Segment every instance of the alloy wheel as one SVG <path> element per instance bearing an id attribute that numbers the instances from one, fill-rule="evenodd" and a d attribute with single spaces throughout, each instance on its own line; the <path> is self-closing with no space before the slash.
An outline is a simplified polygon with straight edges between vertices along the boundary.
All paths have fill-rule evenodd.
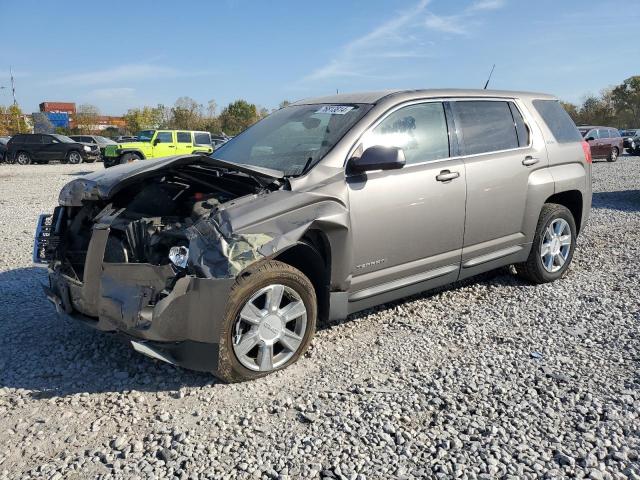
<path id="1" fill-rule="evenodd" d="M 618 150 L 615 148 L 613 148 L 611 154 L 611 161 L 616 161 L 618 156 Z"/>
<path id="2" fill-rule="evenodd" d="M 82 162 L 82 158 L 80 154 L 77 152 L 71 152 L 69 155 L 69 163 L 74 164 L 79 164 Z"/>
<path id="3" fill-rule="evenodd" d="M 550 222 L 545 231 L 541 241 L 540 254 L 542 261 L 542 265 L 547 272 L 554 273 L 560 270 L 566 262 L 569 255 L 572 244 L 572 238 L 571 229 L 567 221 L 562 218 L 556 218 Z"/>
<path id="4" fill-rule="evenodd" d="M 272 284 L 261 289 L 251 296 L 241 309 L 232 329 L 233 350 L 239 362 L 245 367 L 254 371 L 268 372 L 283 366 L 298 350 L 302 344 L 306 333 L 307 323 L 307 310 L 300 296 L 293 288 L 279 284 Z"/>
<path id="5" fill-rule="evenodd" d="M 29 155 L 23 152 L 19 153 L 16 160 L 18 164 L 23 165 L 27 165 L 30 163 L 30 159 Z"/>

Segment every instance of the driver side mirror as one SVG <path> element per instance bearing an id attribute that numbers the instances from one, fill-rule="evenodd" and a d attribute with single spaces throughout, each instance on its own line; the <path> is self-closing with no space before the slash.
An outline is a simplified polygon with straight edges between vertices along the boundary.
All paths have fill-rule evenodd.
<path id="1" fill-rule="evenodd" d="M 586 140 L 587 142 L 594 141 L 595 139 L 594 137 L 590 136 L 591 137 L 587 137 Z"/>
<path id="2" fill-rule="evenodd" d="M 363 173 L 367 171 L 398 169 L 404 167 L 406 162 L 403 150 L 398 147 L 387 147 L 378 145 L 367 148 L 360 157 L 352 157 L 347 164 L 349 173 Z"/>
<path id="3" fill-rule="evenodd" d="M 156 146 L 159 142 L 160 144 L 160 139 L 158 138 L 157 138 L 153 140 L 153 145 Z"/>

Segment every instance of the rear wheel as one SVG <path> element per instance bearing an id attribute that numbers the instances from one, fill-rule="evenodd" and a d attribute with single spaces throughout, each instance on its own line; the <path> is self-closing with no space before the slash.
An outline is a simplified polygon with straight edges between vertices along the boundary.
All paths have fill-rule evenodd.
<path id="1" fill-rule="evenodd" d="M 619 154 L 619 151 L 617 147 L 613 147 L 607 159 L 607 161 L 612 162 L 616 162 Z"/>
<path id="2" fill-rule="evenodd" d="M 16 163 L 20 164 L 21 165 L 28 165 L 32 163 L 32 160 L 30 155 L 26 152 L 18 152 L 18 153 L 15 158 L 16 158 Z"/>
<path id="3" fill-rule="evenodd" d="M 72 151 L 70 152 L 69 152 L 66 159 L 67 159 L 67 163 L 72 164 L 79 164 L 83 161 L 82 157 L 80 153 L 76 151 Z"/>
<path id="4" fill-rule="evenodd" d="M 140 160 L 142 160 L 140 156 L 134 153 L 126 153 L 120 157 L 120 159 L 119 163 L 121 164 L 125 164 Z"/>
<path id="5" fill-rule="evenodd" d="M 317 302 L 314 288 L 308 278 L 298 270 L 284 263 L 276 261 L 269 261 L 261 264 L 244 276 L 238 278 L 230 294 L 221 333 L 217 376 L 228 382 L 236 382 L 255 379 L 284 368 L 292 364 L 302 355 L 309 345 L 315 332 L 317 313 Z"/>
<path id="6" fill-rule="evenodd" d="M 570 211 L 562 205 L 549 203 L 544 205 L 540 215 L 530 253 L 526 262 L 515 266 L 518 275 L 534 283 L 546 283 L 554 281 L 562 277 L 567 270 L 572 258 L 576 242 L 576 227 L 574 218 Z"/>

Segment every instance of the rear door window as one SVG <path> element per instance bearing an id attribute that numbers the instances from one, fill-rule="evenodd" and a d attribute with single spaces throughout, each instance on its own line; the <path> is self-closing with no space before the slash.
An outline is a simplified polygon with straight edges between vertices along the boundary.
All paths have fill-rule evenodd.
<path id="1" fill-rule="evenodd" d="M 558 143 L 563 143 L 580 142 L 582 138 L 575 125 L 572 119 L 557 100 L 533 100 L 533 105 L 544 121 Z"/>
<path id="2" fill-rule="evenodd" d="M 605 139 L 606 138 L 610 138 L 610 134 L 609 129 L 598 129 L 598 132 L 599 138 Z"/>
<path id="3" fill-rule="evenodd" d="M 180 143 L 191 143 L 191 133 L 189 132 L 177 132 L 177 142 Z"/>
<path id="4" fill-rule="evenodd" d="M 507 101 L 473 100 L 475 101 L 452 101 L 457 130 L 461 136 L 463 155 L 471 155 L 518 148 L 519 144 L 513 115 Z"/>
<path id="5" fill-rule="evenodd" d="M 375 145 L 402 147 L 407 165 L 425 162 L 449 157 L 449 146 L 447 125 L 442 102 L 431 102 L 403 107 L 389 115 L 380 123 L 363 137 L 363 145 L 364 149 Z"/>
<path id="6" fill-rule="evenodd" d="M 530 134 L 529 129 L 524 120 L 519 110 L 513 102 L 509 102 L 509 106 L 511 110 L 515 124 L 518 141 L 520 147 L 527 147 L 530 143 Z"/>

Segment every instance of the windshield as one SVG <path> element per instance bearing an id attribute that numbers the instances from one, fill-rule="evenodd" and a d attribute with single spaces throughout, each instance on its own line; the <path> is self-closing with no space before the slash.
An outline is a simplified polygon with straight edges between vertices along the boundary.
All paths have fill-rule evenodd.
<path id="1" fill-rule="evenodd" d="M 93 137 L 97 140 L 98 143 L 107 144 L 115 144 L 116 142 L 111 139 L 101 136 L 95 136 L 97 137 Z"/>
<path id="2" fill-rule="evenodd" d="M 51 135 L 61 142 L 66 143 L 77 143 L 76 141 L 66 136 L 62 135 L 54 134 L 56 135 Z"/>
<path id="3" fill-rule="evenodd" d="M 143 141 L 151 141 L 152 138 L 155 132 L 155 130 L 145 130 L 137 132 L 137 136 L 138 140 Z"/>
<path id="4" fill-rule="evenodd" d="M 286 175 L 299 175 L 308 170 L 327 154 L 352 126 L 364 116 L 371 106 L 363 104 L 337 105 L 314 104 L 308 105 L 290 106 L 277 111 L 219 147 L 212 155 L 214 158 L 230 162 L 273 169 L 281 171 Z"/>
<path id="5" fill-rule="evenodd" d="M 637 130 L 624 130 L 620 132 L 622 137 L 631 137 L 636 136 L 636 134 Z"/>
<path id="6" fill-rule="evenodd" d="M 580 128 L 579 131 L 582 136 L 585 137 L 586 134 L 592 130 L 593 129 L 586 129 Z"/>

